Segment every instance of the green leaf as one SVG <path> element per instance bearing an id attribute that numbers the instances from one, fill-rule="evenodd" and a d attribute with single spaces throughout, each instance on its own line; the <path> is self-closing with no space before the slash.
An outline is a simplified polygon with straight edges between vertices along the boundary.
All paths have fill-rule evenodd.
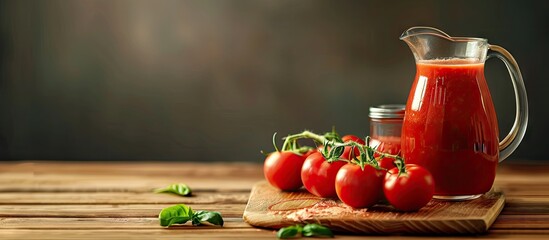
<path id="1" fill-rule="evenodd" d="M 191 189 L 185 184 L 181 183 L 177 183 L 179 184 L 172 184 L 166 187 L 157 189 L 156 188 L 155 193 L 173 193 L 182 196 L 190 196 L 192 193 Z"/>
<path id="2" fill-rule="evenodd" d="M 337 146 L 332 149 L 332 154 L 331 154 L 333 158 L 337 158 L 341 157 L 342 153 L 343 154 L 345 147 L 343 146 Z"/>
<path id="3" fill-rule="evenodd" d="M 183 204 L 180 204 L 172 206 L 162 209 L 162 210 L 159 215 L 160 225 L 168 227 L 174 224 L 183 224 L 190 220 L 194 214 L 192 209 L 189 207 Z"/>
<path id="4" fill-rule="evenodd" d="M 278 233 L 277 231 L 277 236 L 278 238 L 283 239 L 295 237 L 302 231 L 302 226 L 300 225 L 293 225 L 295 226 L 291 226 L 279 229 Z"/>
<path id="5" fill-rule="evenodd" d="M 177 217 L 172 217 L 164 221 L 160 220 L 161 222 L 161 226 L 164 226 L 169 227 L 175 224 L 184 224 L 190 220 L 190 217 L 183 217 L 175 216 Z"/>
<path id="6" fill-rule="evenodd" d="M 323 144 L 322 151 L 322 155 L 323 155 L 325 159 L 330 159 L 330 153 L 328 145 L 329 141 L 325 141 Z"/>
<path id="7" fill-rule="evenodd" d="M 192 217 L 192 224 L 196 226 L 201 225 L 206 222 L 207 222 L 214 225 L 223 226 L 224 222 L 222 217 L 220 213 L 219 212 L 207 211 L 196 211 Z"/>
<path id="8" fill-rule="evenodd" d="M 359 148 L 360 155 L 360 159 L 363 161 L 367 161 L 367 150 L 368 152 L 367 147 L 365 151 L 365 148 Z"/>
<path id="9" fill-rule="evenodd" d="M 314 236 L 317 237 L 332 237 L 334 236 L 331 230 L 328 228 L 319 224 L 308 224 L 304 226 L 302 232 L 303 236 L 310 237 Z"/>
<path id="10" fill-rule="evenodd" d="M 374 165 L 377 165 L 377 160 L 376 162 L 375 157 L 376 147 L 372 148 L 368 148 L 367 151 L 368 156 L 368 160 L 370 163 L 374 163 Z"/>

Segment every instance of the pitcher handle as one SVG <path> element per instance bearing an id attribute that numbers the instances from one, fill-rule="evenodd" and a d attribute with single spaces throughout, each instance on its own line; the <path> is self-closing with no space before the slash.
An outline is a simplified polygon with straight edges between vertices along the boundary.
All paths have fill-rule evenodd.
<path id="1" fill-rule="evenodd" d="M 502 47 L 495 45 L 489 45 L 489 49 L 492 51 L 488 54 L 487 58 L 496 57 L 504 62 L 509 72 L 512 82 L 515 94 L 516 106 L 515 119 L 512 128 L 508 134 L 499 144 L 500 158 L 500 162 L 510 156 L 516 149 L 518 147 L 524 136 L 526 131 L 528 120 L 528 109 L 527 94 L 521 73 L 518 64 L 510 53 Z"/>

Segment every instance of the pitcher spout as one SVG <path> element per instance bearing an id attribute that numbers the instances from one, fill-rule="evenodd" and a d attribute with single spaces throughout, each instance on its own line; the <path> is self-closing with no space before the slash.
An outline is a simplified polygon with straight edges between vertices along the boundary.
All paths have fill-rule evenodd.
<path id="1" fill-rule="evenodd" d="M 403 35 L 400 36 L 400 40 L 408 41 L 410 37 L 415 37 L 425 35 L 432 35 L 444 38 L 450 39 L 453 38 L 444 32 L 438 29 L 430 27 L 418 26 L 410 28 L 401 34 Z"/>
<path id="2" fill-rule="evenodd" d="M 438 29 L 430 27 L 412 27 L 402 33 L 400 39 L 407 43 L 415 57 L 416 61 L 426 60 L 430 60 L 455 59 L 453 58 L 474 60 L 476 62 L 485 62 L 488 46 L 487 39 L 477 38 L 453 37 Z"/>

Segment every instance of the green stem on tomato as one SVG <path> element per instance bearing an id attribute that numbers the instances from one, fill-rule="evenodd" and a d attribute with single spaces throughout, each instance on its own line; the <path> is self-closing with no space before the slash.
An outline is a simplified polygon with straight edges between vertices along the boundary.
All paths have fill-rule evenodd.
<path id="1" fill-rule="evenodd" d="M 400 176 L 402 174 L 407 174 L 407 173 L 404 160 L 402 157 L 398 156 L 395 158 L 394 159 L 394 163 L 398 169 L 398 175 Z"/>
<path id="2" fill-rule="evenodd" d="M 307 131 L 305 131 L 301 133 L 290 135 L 284 138 L 284 142 L 282 147 L 282 151 L 295 150 L 296 150 L 297 146 L 297 142 L 295 142 L 299 139 L 311 139 L 315 141 L 316 142 L 323 143 L 328 140 L 323 136 L 316 134 L 306 130 Z"/>
<path id="3" fill-rule="evenodd" d="M 276 131 L 273 135 L 272 140 L 272 142 L 276 152 L 280 152 L 280 151 L 277 146 L 276 143 L 276 137 L 277 133 Z"/>
<path id="4" fill-rule="evenodd" d="M 329 140 L 328 139 L 321 135 L 316 134 L 312 132 L 306 130 L 301 133 L 290 135 L 285 138 L 285 143 L 287 142 L 291 142 L 300 139 L 311 139 L 317 142 L 322 143 L 323 143 Z"/>
<path id="5" fill-rule="evenodd" d="M 377 151 L 377 148 L 369 146 L 369 137 L 366 137 L 366 144 L 364 145 L 351 141 L 344 143 L 342 142 L 334 128 L 333 127 L 332 131 L 322 136 L 306 130 L 300 133 L 289 135 L 284 138 L 284 142 L 281 151 L 293 151 L 300 152 L 305 151 L 304 147 L 298 148 L 297 144 L 297 140 L 302 139 L 310 139 L 325 146 L 325 153 L 328 161 L 339 161 L 342 151 L 341 147 L 351 147 L 353 153 L 355 148 L 359 150 L 361 156 L 357 159 L 353 159 L 349 162 L 356 162 L 363 170 L 366 164 L 371 165 L 376 168 L 379 168 L 379 164 L 373 154 L 377 154 L 381 155 L 377 158 L 383 158 L 388 157 L 394 159 L 394 163 L 399 168 L 399 173 L 406 173 L 404 159 L 400 156 Z"/>

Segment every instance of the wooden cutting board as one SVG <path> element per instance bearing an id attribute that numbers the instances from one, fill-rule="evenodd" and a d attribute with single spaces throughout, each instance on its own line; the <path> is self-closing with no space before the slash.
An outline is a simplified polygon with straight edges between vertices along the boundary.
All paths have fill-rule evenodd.
<path id="1" fill-rule="evenodd" d="M 272 187 L 267 182 L 263 181 L 256 184 L 253 188 L 243 216 L 245 222 L 253 226 L 267 228 L 279 228 L 301 223 L 320 223 L 329 227 L 334 231 L 355 233 L 374 234 L 472 234 L 485 232 L 489 228 L 503 208 L 504 204 L 504 195 L 500 192 L 494 191 L 487 193 L 479 198 L 471 201 L 453 202 L 433 200 L 417 212 L 400 212 L 387 204 L 379 204 L 367 209 L 354 209 L 347 206 L 338 200 L 324 199 L 315 196 L 304 190 L 293 192 L 282 192 Z"/>

